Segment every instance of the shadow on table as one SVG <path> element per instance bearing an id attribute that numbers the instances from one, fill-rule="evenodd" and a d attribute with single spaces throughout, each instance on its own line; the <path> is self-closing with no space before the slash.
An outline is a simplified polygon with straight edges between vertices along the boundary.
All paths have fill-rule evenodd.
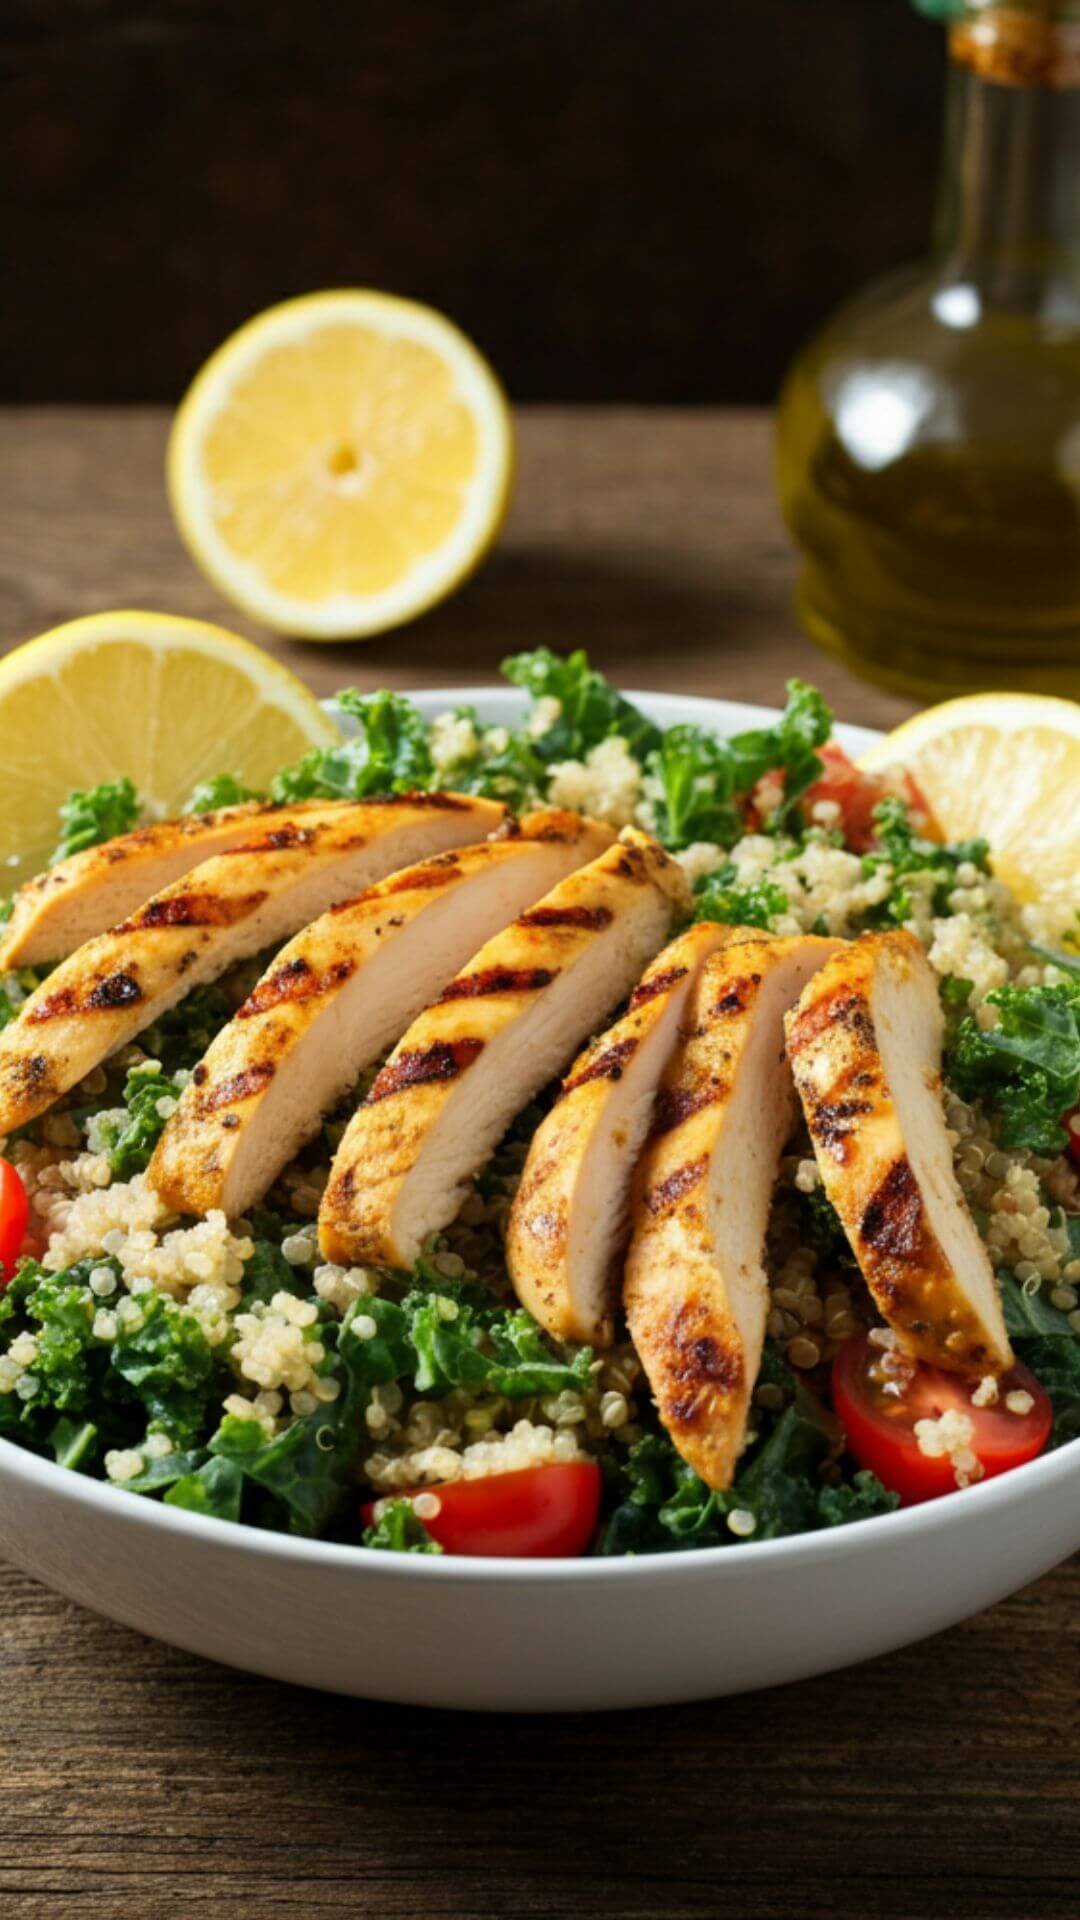
<path id="1" fill-rule="evenodd" d="M 465 589 L 412 626 L 360 644 L 305 647 L 304 656 L 318 663 L 320 680 L 339 683 L 353 677 L 365 685 L 376 685 L 390 669 L 398 683 L 436 685 L 497 677 L 498 664 L 508 653 L 545 644 L 561 649 L 583 645 L 598 666 L 617 656 L 622 681 L 650 684 L 664 656 L 713 648 L 718 656 L 742 654 L 755 622 L 764 630 L 767 611 L 735 575 L 725 577 L 719 564 L 705 576 L 676 554 L 646 548 L 567 553 L 554 547 L 509 547 L 496 553 Z M 779 588 L 775 608 L 782 615 L 785 592 Z M 633 662 L 640 655 L 641 675 L 636 675 Z"/>

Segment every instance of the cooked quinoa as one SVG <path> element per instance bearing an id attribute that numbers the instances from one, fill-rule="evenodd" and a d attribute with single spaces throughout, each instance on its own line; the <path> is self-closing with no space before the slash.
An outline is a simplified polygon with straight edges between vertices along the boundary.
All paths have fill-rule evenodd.
<path id="1" fill-rule="evenodd" d="M 606 1551 L 726 1543 L 789 1529 L 774 1503 L 740 1493 L 713 1495 L 678 1461 L 660 1432 L 637 1355 L 625 1335 L 601 1355 L 547 1341 L 514 1303 L 502 1251 L 502 1233 L 538 1113 L 524 1114 L 412 1275 L 322 1261 L 314 1224 L 336 1146 L 369 1074 L 248 1219 L 183 1221 L 169 1212 L 144 1177 L 149 1152 L 204 1047 L 257 977 L 260 961 L 199 996 L 83 1082 L 63 1103 L 0 1148 L 20 1172 L 40 1247 L 0 1298 L 0 1433 L 136 1493 L 259 1524 L 356 1538 L 358 1503 L 375 1500 L 376 1533 L 395 1495 L 418 1490 L 414 1516 L 422 1523 L 430 1488 L 556 1463 L 598 1460 L 605 1474 Z M 604 735 L 590 740 L 565 676 L 571 664 L 531 655 L 515 676 L 535 695 L 527 723 L 513 735 L 460 708 L 426 726 L 398 713 L 403 760 L 386 770 L 385 783 L 453 784 L 531 805 L 540 800 L 658 833 L 685 869 L 701 917 L 745 921 L 780 935 L 903 925 L 920 940 L 942 985 L 958 1071 L 945 1096 L 957 1175 L 999 1276 L 1042 1308 L 1041 1327 L 1063 1326 L 1058 1438 L 1080 1431 L 1080 1181 L 1065 1135 L 1017 1144 L 1015 1117 L 990 1070 L 979 1080 L 979 1037 L 1004 1029 L 1011 994 L 1069 993 L 1078 924 L 1076 909 L 1020 906 L 989 870 L 984 849 L 940 849 L 920 838 L 898 800 L 868 853 L 844 845 L 840 805 L 812 796 L 801 813 L 783 812 L 793 768 L 760 777 L 750 805 L 729 796 L 703 748 L 702 771 L 677 800 L 664 757 L 684 745 L 625 715 L 608 689 Z M 844 1343 L 879 1320 L 824 1194 L 806 1135 L 784 1154 L 768 1237 L 769 1337 L 747 1441 L 748 1462 L 778 1448 L 776 1474 L 794 1473 L 778 1437 L 820 1408 L 820 1433 L 797 1524 L 820 1525 L 887 1510 L 893 1502 L 869 1475 L 854 1473 L 827 1405 L 829 1365 Z M 958 1486 L 978 1476 L 969 1416 L 950 1412 L 916 1430 L 921 1451 L 953 1462 Z M 311 758 L 275 783 L 277 798 L 324 790 Z M 36 977 L 0 975 L 0 1022 L 14 1017 Z M 994 1405 L 998 1384 L 990 1377 L 972 1389 L 973 1409 Z M 427 1360 L 432 1328 L 441 1330 L 442 1373 Z"/>

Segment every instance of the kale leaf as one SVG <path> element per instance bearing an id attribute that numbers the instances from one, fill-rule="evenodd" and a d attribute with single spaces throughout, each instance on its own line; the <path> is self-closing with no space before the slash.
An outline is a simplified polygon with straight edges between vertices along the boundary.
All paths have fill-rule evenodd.
<path id="1" fill-rule="evenodd" d="M 112 782 L 105 782 L 92 789 L 72 791 L 60 808 L 60 839 L 47 864 L 52 866 L 76 853 L 129 831 L 137 824 L 140 808 L 134 785 L 129 778 L 125 777 Z"/>
<path id="2" fill-rule="evenodd" d="M 166 1075 L 171 1075 L 182 1069 L 191 1070 L 200 1060 L 215 1036 L 232 1017 L 233 1008 L 224 990 L 215 984 L 195 988 L 181 1001 L 161 1016 L 139 1036 L 139 1047 L 159 1061 Z"/>
<path id="3" fill-rule="evenodd" d="M 189 1446 L 205 1432 L 211 1401 L 225 1391 L 221 1362 L 195 1316 L 165 1294 L 150 1290 L 136 1296 L 142 1316 L 141 1324 L 129 1328 L 121 1322 L 111 1348 L 111 1369 L 134 1390 L 150 1424 L 182 1446 Z"/>
<path id="4" fill-rule="evenodd" d="M 761 928 L 767 931 L 773 930 L 777 917 L 788 910 L 788 897 L 776 883 L 766 878 L 747 886 L 736 885 L 736 866 L 728 862 L 702 880 L 696 887 L 695 918 L 699 919 Z"/>
<path id="5" fill-rule="evenodd" d="M 873 810 L 876 850 L 863 856 L 863 873 L 869 877 L 887 861 L 895 880 L 887 896 L 866 918 L 874 925 L 904 924 L 911 917 L 913 908 L 911 888 L 904 883 L 915 875 L 928 877 L 931 903 L 935 914 L 947 913 L 949 896 L 956 885 L 957 868 L 968 863 L 984 874 L 989 871 L 989 843 L 981 839 L 947 845 L 921 838 L 913 828 L 907 802 L 896 795 L 879 801 Z"/>
<path id="6" fill-rule="evenodd" d="M 987 994 L 987 1002 L 999 1009 L 1000 1024 L 983 1030 L 970 1015 L 959 1023 L 947 1053 L 947 1074 L 952 1085 L 963 1098 L 978 1098 L 1000 1118 L 1002 1146 L 1026 1148 L 1051 1158 L 1065 1149 L 1068 1137 L 1061 1120 L 1080 1102 L 1080 979 L 1052 987 L 1004 986 Z"/>
<path id="7" fill-rule="evenodd" d="M 270 796 L 278 802 L 312 798 L 360 800 L 375 795 L 431 788 L 434 776 L 425 723 L 408 697 L 385 689 L 363 696 L 355 689 L 346 689 L 336 697 L 342 710 L 358 723 L 356 733 L 334 746 L 314 749 L 273 778 Z"/>
<path id="8" fill-rule="evenodd" d="M 409 1553 L 441 1554 L 444 1550 L 431 1536 L 415 1512 L 411 1500 L 402 1498 L 385 1501 L 379 1520 L 365 1530 L 362 1538 L 364 1546 L 375 1549 Z"/>
<path id="9" fill-rule="evenodd" d="M 1080 1435 L 1080 1340 L 1066 1317 L 1036 1293 L 1028 1294 L 1010 1274 L 1002 1275 L 1001 1288 L 1005 1322 L 1015 1353 L 1031 1370 L 1050 1397 L 1054 1410 L 1053 1445 L 1059 1445 Z"/>
<path id="10" fill-rule="evenodd" d="M 820 774 L 823 766 L 816 749 L 828 740 L 833 716 L 818 692 L 799 680 L 788 681 L 786 708 L 776 724 L 723 739 L 697 725 L 685 724 L 667 728 L 659 748 L 651 754 L 646 767 L 662 788 L 657 803 L 657 830 L 665 845 L 679 850 L 698 840 L 728 845 L 745 831 L 743 810 L 738 804 L 767 772 L 782 772 L 784 779 L 782 803 L 769 819 L 770 830 L 778 830 L 790 817 L 801 796 Z"/>
<path id="11" fill-rule="evenodd" d="M 620 1498 L 608 1522 L 598 1551 L 605 1555 L 682 1550 L 705 1546 L 730 1546 L 743 1537 L 763 1540 L 890 1511 L 899 1503 L 871 1474 L 858 1472 L 852 1480 L 835 1486 L 822 1482 L 821 1469 L 839 1445 L 835 1426 L 806 1388 L 796 1383 L 781 1354 L 768 1342 L 761 1377 L 784 1387 L 788 1403 L 774 1416 L 755 1408 L 753 1419 L 758 1432 L 730 1491 L 711 1490 L 679 1455 L 666 1435 L 648 1435 L 632 1448 L 620 1475 Z M 727 1517 L 738 1510 L 754 1517 L 750 1535 L 732 1533 Z"/>
<path id="12" fill-rule="evenodd" d="M 244 1480 L 243 1471 L 235 1461 L 212 1455 L 196 1468 L 177 1478 L 164 1495 L 164 1503 L 220 1519 L 235 1521 L 240 1519 Z"/>
<path id="13" fill-rule="evenodd" d="M 580 649 L 562 658 L 545 647 L 516 654 L 503 661 L 501 670 L 506 680 L 528 691 L 534 700 L 555 699 L 561 710 L 551 725 L 531 742 L 535 752 L 544 763 L 583 758 L 591 748 L 613 735 L 624 738 L 634 756 L 641 760 L 661 745 L 661 730 L 607 682 L 603 675 L 590 667 L 587 654 Z"/>
<path id="14" fill-rule="evenodd" d="M 114 1175 L 125 1181 L 146 1169 L 168 1116 L 159 1110 L 161 1103 L 176 1102 L 182 1091 L 180 1084 L 164 1075 L 156 1061 L 132 1068 L 127 1074 L 122 1097 L 128 1116 L 121 1122 L 104 1113 L 98 1121 L 97 1134 Z"/>
<path id="15" fill-rule="evenodd" d="M 230 773 L 221 773 L 198 783 L 193 790 L 183 809 L 184 814 L 198 815 L 263 799 L 261 794 L 246 786 Z"/>

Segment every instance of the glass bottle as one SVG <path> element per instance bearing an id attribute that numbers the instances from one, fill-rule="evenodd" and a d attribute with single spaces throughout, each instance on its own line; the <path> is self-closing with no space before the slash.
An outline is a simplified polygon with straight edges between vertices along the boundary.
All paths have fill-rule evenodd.
<path id="1" fill-rule="evenodd" d="M 1016 687 L 1080 695 L 1080 0 L 919 0 L 926 11 L 949 12 L 950 70 L 944 167 L 931 260 L 874 285 L 840 312 L 796 359 L 781 395 L 778 441 L 780 503 L 803 558 L 795 606 L 810 635 L 867 676 L 907 693 L 940 695 L 982 687 Z"/>

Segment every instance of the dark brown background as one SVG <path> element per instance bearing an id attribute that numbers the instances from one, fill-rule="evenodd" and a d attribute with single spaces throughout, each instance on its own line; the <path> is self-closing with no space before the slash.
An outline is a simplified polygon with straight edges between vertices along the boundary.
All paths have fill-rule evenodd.
<path id="1" fill-rule="evenodd" d="M 318 285 L 369 283 L 426 298 L 455 315 L 493 357 L 516 399 L 669 402 L 767 400 L 799 339 L 848 289 L 924 244 L 938 143 L 942 37 L 902 0 L 142 0 L 2 0 L 0 7 L 0 192 L 4 285 L 0 295 L 0 400 L 173 400 L 211 348 L 253 310 Z"/>

